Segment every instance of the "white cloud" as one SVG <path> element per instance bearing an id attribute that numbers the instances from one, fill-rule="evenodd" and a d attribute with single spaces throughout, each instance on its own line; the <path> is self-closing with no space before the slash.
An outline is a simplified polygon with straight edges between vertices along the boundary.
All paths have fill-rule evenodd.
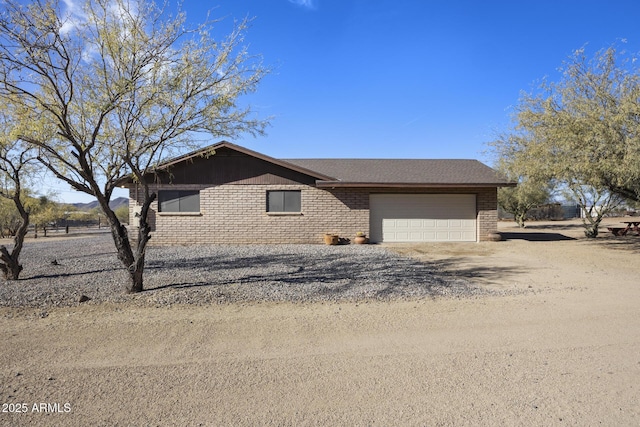
<path id="1" fill-rule="evenodd" d="M 108 10 L 113 18 L 117 20 L 123 20 L 130 19 L 130 17 L 137 17 L 138 13 L 135 3 L 126 2 L 122 3 L 117 2 L 113 2 L 108 6 Z"/>
<path id="2" fill-rule="evenodd" d="M 77 28 L 82 22 L 86 21 L 86 16 L 83 11 L 81 7 L 76 4 L 73 0 L 63 0 L 64 5 L 65 3 L 66 8 L 63 12 L 63 16 L 62 18 L 63 24 L 60 30 L 60 34 L 65 34 Z"/>
<path id="3" fill-rule="evenodd" d="M 63 24 L 59 31 L 64 34 L 79 28 L 83 24 L 87 23 L 90 18 L 85 12 L 82 7 L 82 2 L 79 3 L 74 0 L 62 0 L 65 6 L 64 10 L 62 10 L 62 18 Z M 135 3 L 133 4 L 126 0 L 122 2 L 118 1 L 109 1 L 106 5 L 106 15 L 107 19 L 117 21 L 122 21 L 136 17 L 138 13 Z"/>
<path id="4" fill-rule="evenodd" d="M 77 11 L 78 9 L 77 5 L 76 4 L 73 0 L 63 0 L 63 2 L 66 6 L 68 11 L 72 12 L 73 11 Z"/>
<path id="5" fill-rule="evenodd" d="M 315 9 L 316 7 L 315 0 L 287 0 L 291 3 L 309 9 Z"/>

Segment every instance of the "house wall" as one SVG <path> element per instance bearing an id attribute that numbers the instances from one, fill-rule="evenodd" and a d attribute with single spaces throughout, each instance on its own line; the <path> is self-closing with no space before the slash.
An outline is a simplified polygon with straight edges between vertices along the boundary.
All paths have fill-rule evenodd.
<path id="1" fill-rule="evenodd" d="M 154 186 L 153 191 L 165 189 L 200 189 L 200 214 L 192 214 L 158 213 L 157 200 L 152 204 L 149 218 L 152 229 L 152 237 L 150 244 L 156 245 L 226 243 L 322 243 L 324 233 L 338 234 L 343 237 L 354 237 L 356 232 L 361 231 L 367 232 L 369 227 L 368 196 L 367 191 L 352 191 L 342 190 L 328 191 L 305 185 L 232 185 L 206 186 L 193 184 L 176 186 L 166 185 Z M 266 196 L 268 190 L 301 190 L 302 213 L 266 213 Z M 131 215 L 135 206 L 143 203 L 140 197 L 135 203 L 131 203 Z M 135 200 L 135 190 L 131 190 L 131 196 Z"/>
<path id="2" fill-rule="evenodd" d="M 476 202 L 478 211 L 478 215 L 477 219 L 478 223 L 478 241 L 492 241 L 491 235 L 497 232 L 498 211 L 497 210 L 497 188 L 493 187 L 494 188 L 488 188 L 478 189 Z"/>
<path id="3" fill-rule="evenodd" d="M 249 184 L 237 185 L 231 184 L 211 186 L 197 184 L 165 185 L 152 186 L 152 191 L 167 189 L 200 189 L 200 214 L 158 213 L 157 201 L 152 204 L 149 219 L 152 229 L 151 245 L 242 243 L 322 243 L 324 233 L 337 234 L 342 237 L 351 238 L 359 231 L 369 232 L 369 193 L 389 193 L 476 194 L 478 234 L 478 241 L 490 240 L 489 235 L 497 231 L 497 188 L 421 189 L 320 189 L 305 184 Z M 301 190 L 302 213 L 298 214 L 272 214 L 266 212 L 266 195 L 268 190 Z M 130 193 L 131 224 L 135 223 L 133 218 L 135 207 L 142 203 L 142 194 L 131 188 Z M 135 226 L 130 233 L 135 237 Z"/>

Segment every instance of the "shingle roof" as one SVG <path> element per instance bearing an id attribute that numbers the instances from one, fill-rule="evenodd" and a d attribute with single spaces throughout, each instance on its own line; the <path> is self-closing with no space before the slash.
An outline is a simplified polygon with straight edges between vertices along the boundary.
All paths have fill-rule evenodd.
<path id="1" fill-rule="evenodd" d="M 386 187 L 451 187 L 455 186 L 478 187 L 514 186 L 515 184 L 502 178 L 492 169 L 477 160 L 453 159 L 290 159 L 277 159 L 225 141 L 217 143 L 167 161 L 158 165 L 156 170 L 161 170 L 194 158 L 214 154 L 216 149 L 228 148 L 282 167 L 288 168 L 315 178 L 317 187 L 371 187 L 375 186 Z M 133 176 L 126 176 L 120 179 L 120 183 L 133 183 Z"/>
<path id="2" fill-rule="evenodd" d="M 318 185 L 331 186 L 362 185 L 379 184 L 437 185 L 506 186 L 512 184 L 502 178 L 491 168 L 476 160 L 444 159 L 284 159 L 285 162 L 329 176 L 335 177 L 337 181 L 319 181 Z"/>

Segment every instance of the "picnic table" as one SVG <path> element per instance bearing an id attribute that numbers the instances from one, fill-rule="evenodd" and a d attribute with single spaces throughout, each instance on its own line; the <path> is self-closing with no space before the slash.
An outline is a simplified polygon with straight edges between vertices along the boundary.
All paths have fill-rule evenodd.
<path id="1" fill-rule="evenodd" d="M 630 231 L 635 231 L 636 235 L 640 235 L 640 220 L 634 220 L 630 221 L 621 221 L 628 225 L 625 227 L 608 227 L 608 230 L 615 236 L 624 236 Z"/>

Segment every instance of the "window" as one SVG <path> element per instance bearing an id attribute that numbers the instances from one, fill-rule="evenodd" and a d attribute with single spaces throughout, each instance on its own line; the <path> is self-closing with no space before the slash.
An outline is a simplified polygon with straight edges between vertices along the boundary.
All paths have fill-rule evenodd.
<path id="1" fill-rule="evenodd" d="M 200 195 L 198 190 L 164 190 L 158 192 L 158 200 L 159 212 L 200 212 Z"/>
<path id="2" fill-rule="evenodd" d="M 301 190 L 295 191 L 267 191 L 267 212 L 301 212 Z"/>

